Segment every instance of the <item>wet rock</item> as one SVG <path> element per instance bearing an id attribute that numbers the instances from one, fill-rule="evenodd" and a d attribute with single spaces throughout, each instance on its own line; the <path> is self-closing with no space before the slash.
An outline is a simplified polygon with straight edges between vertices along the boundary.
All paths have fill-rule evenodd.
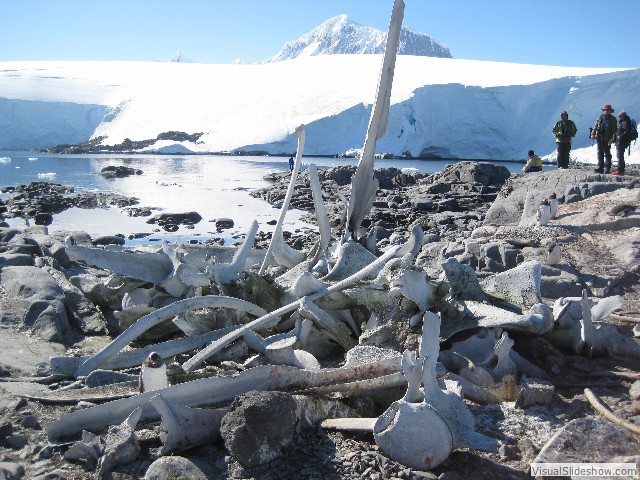
<path id="1" fill-rule="evenodd" d="M 203 218 L 196 212 L 186 212 L 184 213 L 165 213 L 157 214 L 145 222 L 148 224 L 156 224 L 168 231 L 176 231 L 179 225 L 194 225 L 200 222 Z"/>
<path id="2" fill-rule="evenodd" d="M 110 235 L 106 236 L 102 236 L 95 238 L 92 242 L 93 246 L 116 245 L 124 245 L 125 241 L 124 237 L 119 235 Z"/>
<path id="3" fill-rule="evenodd" d="M 221 433 L 226 447 L 234 458 L 245 467 L 251 467 L 266 463 L 280 456 L 296 439 L 300 429 L 300 424 L 297 414 L 297 403 L 291 395 L 281 392 L 250 392 L 237 398 L 231 406 L 231 410 L 223 417 L 221 425 Z"/>
<path id="4" fill-rule="evenodd" d="M 143 174 L 142 170 L 129 167 L 125 166 L 108 166 L 101 169 L 101 175 L 107 178 L 122 178 L 127 177 L 133 175 L 141 175 Z"/>

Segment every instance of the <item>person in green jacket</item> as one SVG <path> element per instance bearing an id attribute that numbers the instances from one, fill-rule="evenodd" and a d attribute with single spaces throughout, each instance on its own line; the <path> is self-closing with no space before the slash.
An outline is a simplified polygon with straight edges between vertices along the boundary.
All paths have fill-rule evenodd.
<path id="1" fill-rule="evenodd" d="M 597 140 L 597 167 L 594 171 L 597 173 L 610 173 L 612 156 L 611 153 L 611 146 L 613 142 L 614 135 L 617 129 L 617 121 L 615 117 L 611 115 L 614 111 L 610 104 L 605 104 L 601 111 L 605 112 L 599 116 L 591 133 L 591 138 Z"/>
<path id="2" fill-rule="evenodd" d="M 575 123 L 571 120 L 569 120 L 567 111 L 563 111 L 560 115 L 561 119 L 556 123 L 552 130 L 553 135 L 556 137 L 557 149 L 557 164 L 558 168 L 566 169 L 569 165 L 569 154 L 571 147 L 572 138 L 576 135 L 577 131 Z"/>

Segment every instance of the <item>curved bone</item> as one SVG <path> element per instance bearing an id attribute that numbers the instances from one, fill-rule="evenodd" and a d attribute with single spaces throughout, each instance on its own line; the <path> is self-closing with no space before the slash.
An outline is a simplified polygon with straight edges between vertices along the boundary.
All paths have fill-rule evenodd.
<path id="1" fill-rule="evenodd" d="M 237 329 L 233 332 L 212 343 L 207 347 L 199 352 L 182 365 L 185 371 L 189 372 L 196 368 L 201 362 L 241 336 L 245 331 L 254 330 L 275 321 L 283 315 L 296 309 L 300 306 L 300 301 L 295 301 L 263 316 Z M 307 297 L 311 301 L 321 298 L 334 292 L 339 291 L 368 276 L 373 272 L 376 271 L 390 259 L 393 258 L 399 248 L 398 246 L 394 246 L 374 261 L 359 271 L 339 282 L 312 294 Z"/>
<path id="2" fill-rule="evenodd" d="M 172 272 L 173 264 L 170 258 L 164 253 L 113 251 L 76 245 L 72 245 L 72 239 L 68 238 L 65 251 L 71 260 L 80 260 L 100 268 L 148 282 L 159 284 Z"/>
<path id="3" fill-rule="evenodd" d="M 221 439 L 220 428 L 222 417 L 228 412 L 228 408 L 210 409 L 201 409 L 191 408 L 171 401 L 165 398 L 160 394 L 156 394 L 149 400 L 160 415 L 162 420 L 159 437 L 163 444 L 161 451 L 162 455 L 179 452 Z"/>
<path id="4" fill-rule="evenodd" d="M 331 239 L 331 229 L 325 205 L 323 201 L 321 187 L 317 172 L 316 164 L 311 163 L 308 168 L 308 172 L 316 216 L 320 237 L 316 252 L 310 260 L 310 265 L 315 265 L 318 260 L 325 254 Z"/>
<path id="5" fill-rule="evenodd" d="M 291 268 L 301 262 L 304 258 L 304 254 L 301 252 L 292 248 L 284 242 L 282 235 L 282 225 L 290 203 L 294 190 L 301 163 L 305 140 L 305 133 L 304 126 L 299 126 L 294 132 L 298 139 L 298 145 L 295 162 L 289 185 L 274 232 L 262 265 L 259 271 L 260 276 L 264 274 L 266 269 L 270 264 L 272 258 L 278 263 L 287 267 Z"/>
<path id="6" fill-rule="evenodd" d="M 152 351 L 158 352 L 162 358 L 167 358 L 201 348 L 205 346 L 210 342 L 228 333 L 236 328 L 236 326 L 233 326 L 188 337 L 176 339 L 137 349 L 133 349 L 119 352 L 101 364 L 102 368 L 110 370 L 120 370 L 139 366 Z M 52 373 L 72 376 L 75 370 L 90 357 L 84 356 L 82 357 L 52 357 L 49 361 Z"/>
<path id="7" fill-rule="evenodd" d="M 396 0 L 393 7 L 386 44 L 375 101 L 373 106 L 361 157 L 352 180 L 351 196 L 349 201 L 347 216 L 348 220 L 347 227 L 353 239 L 357 239 L 358 230 L 363 220 L 373 205 L 379 182 L 373 175 L 374 158 L 376 141 L 384 135 L 387 126 L 391 94 L 397 51 L 404 12 L 404 1 Z"/>
<path id="8" fill-rule="evenodd" d="M 122 349 L 150 328 L 187 310 L 210 307 L 234 308 L 257 316 L 266 314 L 264 309 L 248 302 L 233 297 L 215 296 L 204 296 L 202 297 L 193 297 L 175 302 L 157 310 L 139 319 L 104 348 L 85 361 L 74 373 L 74 377 L 85 376 Z"/>

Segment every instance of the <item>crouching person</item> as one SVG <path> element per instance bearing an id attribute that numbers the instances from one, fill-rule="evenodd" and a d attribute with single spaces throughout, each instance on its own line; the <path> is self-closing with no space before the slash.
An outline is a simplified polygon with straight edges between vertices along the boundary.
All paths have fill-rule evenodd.
<path id="1" fill-rule="evenodd" d="M 524 167 L 522 171 L 526 173 L 537 172 L 542 172 L 542 161 L 540 157 L 535 154 L 534 150 L 529 150 L 528 155 L 528 160 Z"/>

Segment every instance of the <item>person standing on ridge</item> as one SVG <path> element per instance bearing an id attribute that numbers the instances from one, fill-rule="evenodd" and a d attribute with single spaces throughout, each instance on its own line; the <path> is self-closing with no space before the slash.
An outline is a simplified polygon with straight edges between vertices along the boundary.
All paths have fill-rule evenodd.
<path id="1" fill-rule="evenodd" d="M 534 150 L 528 150 L 528 160 L 524 167 L 522 171 L 526 173 L 537 172 L 542 172 L 542 161 L 540 157 L 535 154 Z"/>
<path id="2" fill-rule="evenodd" d="M 618 127 L 614 136 L 617 152 L 617 170 L 612 173 L 612 175 L 624 175 L 625 169 L 625 162 L 624 157 L 625 151 L 631 142 L 631 119 L 624 110 L 621 110 L 618 115 Z"/>
<path id="3" fill-rule="evenodd" d="M 288 162 L 290 170 L 291 172 L 294 168 L 294 160 L 293 156 L 291 156 Z"/>
<path id="4" fill-rule="evenodd" d="M 569 165 L 569 154 L 571 147 L 572 138 L 576 135 L 577 131 L 575 123 L 571 120 L 569 120 L 567 111 L 563 111 L 560 115 L 561 119 L 556 123 L 552 130 L 553 135 L 556 137 L 557 149 L 557 168 L 567 169 Z"/>
<path id="5" fill-rule="evenodd" d="M 610 104 L 605 104 L 601 111 L 605 112 L 599 116 L 591 133 L 591 138 L 597 140 L 597 159 L 598 163 L 597 167 L 594 171 L 597 173 L 610 173 L 611 163 L 611 145 L 617 129 L 617 121 L 615 117 L 611 115 L 614 111 Z"/>

